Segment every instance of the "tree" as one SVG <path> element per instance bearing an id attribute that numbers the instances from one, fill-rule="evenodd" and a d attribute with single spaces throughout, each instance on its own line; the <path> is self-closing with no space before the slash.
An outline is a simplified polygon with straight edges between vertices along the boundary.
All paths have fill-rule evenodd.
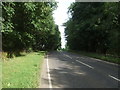
<path id="1" fill-rule="evenodd" d="M 4 2 L 3 4 L 2 2 L 3 20 L 3 27 L 2 31 L 3 37 L 2 36 L 3 42 L 3 51 L 8 52 L 8 57 L 12 57 L 13 52 L 14 53 L 19 54 L 19 52 L 23 51 L 27 51 L 31 48 L 34 50 L 38 51 L 39 50 L 51 50 L 55 49 L 55 50 L 60 47 L 60 34 L 56 25 L 55 24 L 52 14 L 53 10 L 55 10 L 57 6 L 58 5 L 54 2 Z"/>
<path id="2" fill-rule="evenodd" d="M 71 14 L 71 18 L 64 24 L 66 27 L 65 32 L 67 40 L 67 47 L 68 45 L 69 49 L 76 50 L 80 50 L 92 52 L 96 52 L 106 54 L 106 53 L 113 54 L 117 54 L 117 56 L 120 52 L 119 49 L 120 51 L 119 37 L 118 37 L 120 33 L 119 30 L 120 29 L 119 26 L 118 21 L 119 11 L 118 6 L 119 8 L 119 3 L 101 3 L 89 2 L 85 3 L 81 2 L 77 2 L 72 4 L 71 5 L 68 12 Z M 116 46 L 118 47 L 115 47 Z"/>

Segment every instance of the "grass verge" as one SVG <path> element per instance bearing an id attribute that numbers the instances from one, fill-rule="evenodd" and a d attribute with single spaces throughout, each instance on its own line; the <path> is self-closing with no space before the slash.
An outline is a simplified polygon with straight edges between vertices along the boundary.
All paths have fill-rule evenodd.
<path id="1" fill-rule="evenodd" d="M 1 76 L 3 76 L 2 85 L 3 88 L 34 88 L 38 87 L 40 75 L 40 72 L 43 60 L 45 53 L 43 52 L 32 52 L 28 54 L 27 54 L 17 57 L 10 59 L 12 60 L 7 61 L 3 61 L 2 71 L 3 75 Z"/>
<path id="2" fill-rule="evenodd" d="M 120 58 L 112 56 L 106 55 L 95 53 L 88 52 L 78 51 L 69 51 L 71 52 L 80 54 L 86 56 L 95 58 L 106 61 L 118 64 L 120 64 Z"/>
<path id="3" fill-rule="evenodd" d="M 2 89 L 2 62 L 0 57 L 0 90 Z"/>

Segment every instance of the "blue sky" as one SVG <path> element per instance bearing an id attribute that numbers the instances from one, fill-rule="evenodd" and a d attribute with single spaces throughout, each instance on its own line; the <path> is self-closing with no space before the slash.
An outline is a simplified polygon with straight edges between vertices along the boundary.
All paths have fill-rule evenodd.
<path id="1" fill-rule="evenodd" d="M 68 19 L 68 13 L 67 15 L 68 7 L 71 6 L 69 5 L 75 1 L 76 0 L 55 0 L 58 2 L 58 6 L 56 10 L 52 13 L 55 13 L 53 15 L 55 22 L 59 27 L 59 29 L 61 33 L 61 38 L 62 48 L 65 48 L 65 42 L 66 44 L 64 33 L 64 28 L 66 27 L 62 26 L 64 22 L 66 22 Z"/>

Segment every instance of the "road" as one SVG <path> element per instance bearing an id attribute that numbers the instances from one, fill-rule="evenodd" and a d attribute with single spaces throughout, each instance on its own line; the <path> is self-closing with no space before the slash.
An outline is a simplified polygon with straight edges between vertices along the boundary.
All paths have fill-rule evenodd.
<path id="1" fill-rule="evenodd" d="M 106 62 L 96 59 L 84 56 L 78 55 L 80 54 L 75 54 L 68 52 L 63 52 L 52 51 L 54 52 L 49 52 L 44 61 L 41 78 L 42 78 L 41 81 L 40 88 L 118 88 L 120 83 L 120 78 L 118 74 L 119 72 L 119 70 L 118 70 L 120 66 L 118 65 Z"/>

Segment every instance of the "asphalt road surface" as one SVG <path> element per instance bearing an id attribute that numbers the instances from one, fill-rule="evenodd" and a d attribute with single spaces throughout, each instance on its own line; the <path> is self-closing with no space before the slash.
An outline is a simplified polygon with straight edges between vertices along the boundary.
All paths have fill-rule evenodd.
<path id="1" fill-rule="evenodd" d="M 120 85 L 119 68 L 120 66 L 116 64 L 114 64 L 107 62 L 92 58 L 84 56 L 78 55 L 80 54 L 75 54 L 68 52 L 62 52 L 52 51 L 54 52 L 49 52 L 44 61 L 41 78 L 40 88 L 118 88 Z"/>

